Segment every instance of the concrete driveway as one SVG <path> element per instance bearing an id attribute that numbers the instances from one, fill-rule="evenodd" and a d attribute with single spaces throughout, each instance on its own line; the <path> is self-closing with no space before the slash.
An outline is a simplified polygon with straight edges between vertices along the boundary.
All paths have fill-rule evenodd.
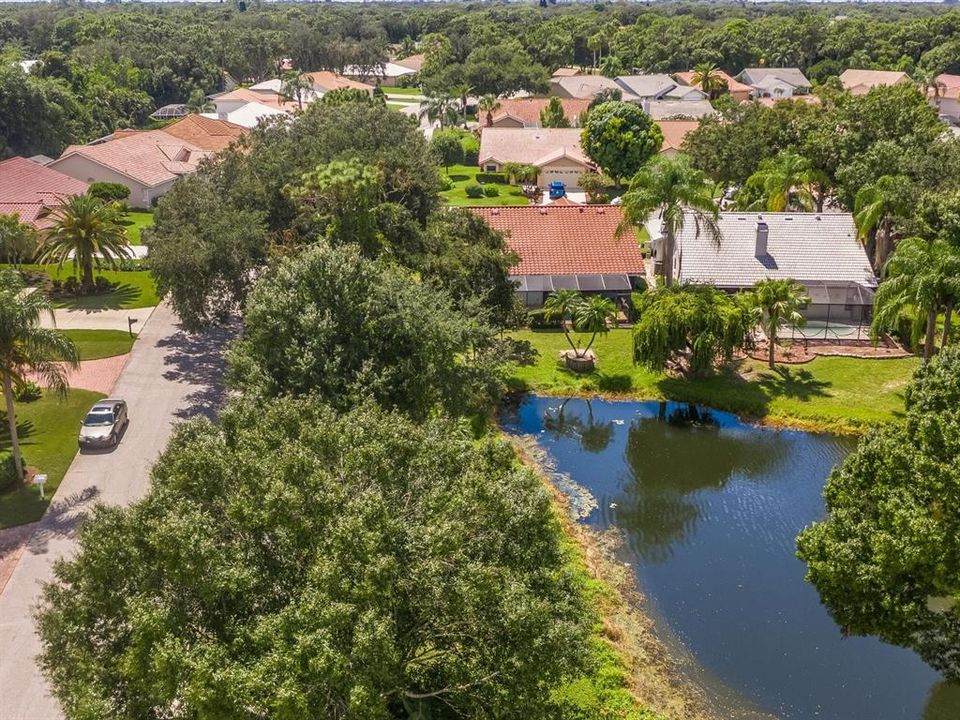
<path id="1" fill-rule="evenodd" d="M 53 561 L 70 555 L 74 550 L 76 529 L 97 502 L 127 504 L 141 497 L 148 487 L 150 468 L 167 442 L 175 423 L 196 416 L 213 417 L 225 398 L 222 386 L 223 354 L 231 334 L 223 329 L 199 337 L 179 331 L 172 309 L 161 304 L 146 321 L 113 394 L 128 400 L 131 422 L 119 446 L 112 453 L 77 455 L 45 516 L 40 520 L 0 597 L 0 720 L 52 720 L 63 716 L 34 662 L 41 646 L 34 630 L 32 613 L 40 594 L 40 584 L 51 579 Z"/>
<path id="2" fill-rule="evenodd" d="M 108 329 L 124 331 L 131 329 L 134 334 L 140 334 L 156 308 L 148 307 L 128 310 L 103 310 L 69 309 L 58 308 L 54 310 L 55 323 L 57 328 L 62 330 L 73 329 Z M 43 316 L 40 323 L 45 327 L 54 327 L 48 316 Z M 135 319 L 134 323 L 130 326 L 129 319 Z M 1 715 L 0 720 L 5 720 Z"/>

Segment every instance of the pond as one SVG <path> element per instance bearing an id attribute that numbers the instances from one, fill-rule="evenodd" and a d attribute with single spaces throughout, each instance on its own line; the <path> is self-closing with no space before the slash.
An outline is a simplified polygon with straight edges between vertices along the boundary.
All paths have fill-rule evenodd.
<path id="1" fill-rule="evenodd" d="M 885 644 L 874 638 L 844 637 L 804 578 L 805 566 L 795 556 L 795 536 L 804 526 L 823 516 L 822 486 L 832 467 L 853 448 L 853 441 L 835 436 L 766 429 L 745 424 L 729 414 L 676 403 L 567 400 L 529 396 L 503 419 L 507 432 L 532 436 L 561 477 L 561 489 L 577 498 L 587 524 L 598 529 L 619 528 L 625 535 L 621 559 L 631 565 L 666 638 L 696 660 L 696 679 L 733 720 L 769 714 L 793 720 L 957 720 L 960 716 L 960 686 L 946 683 L 911 651 Z"/>

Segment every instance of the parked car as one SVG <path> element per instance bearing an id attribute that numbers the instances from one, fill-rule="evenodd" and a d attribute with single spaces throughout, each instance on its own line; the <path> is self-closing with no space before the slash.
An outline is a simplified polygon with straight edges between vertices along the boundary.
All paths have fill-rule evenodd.
<path id="1" fill-rule="evenodd" d="M 565 184 L 561 181 L 554 181 L 549 183 L 548 189 L 549 191 L 549 198 L 552 200 L 556 200 L 565 196 Z"/>
<path id="2" fill-rule="evenodd" d="M 115 447 L 118 443 L 122 432 L 129 422 L 127 406 L 123 399 L 106 399 L 97 402 L 86 415 L 82 423 L 79 435 L 79 444 L 81 449 L 91 448 Z"/>

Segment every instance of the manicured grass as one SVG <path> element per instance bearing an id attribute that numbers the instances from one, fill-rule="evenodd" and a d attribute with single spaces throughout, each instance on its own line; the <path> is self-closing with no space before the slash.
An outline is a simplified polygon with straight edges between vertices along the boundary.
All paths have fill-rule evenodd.
<path id="1" fill-rule="evenodd" d="M 501 195 L 494 197 L 468 198 L 464 187 L 470 182 L 475 180 L 476 176 L 480 171 L 479 167 L 460 165 L 454 165 L 449 168 L 448 175 L 454 183 L 452 189 L 439 193 L 450 206 L 474 206 L 478 207 L 495 206 L 524 206 L 529 204 L 529 200 L 521 194 L 520 186 L 510 185 L 497 185 Z M 440 172 L 445 172 L 442 168 Z"/>
<path id="2" fill-rule="evenodd" d="M 417 87 L 391 87 L 381 86 L 386 96 L 397 95 L 422 95 L 422 90 Z"/>
<path id="3" fill-rule="evenodd" d="M 143 228 L 152 226 L 153 222 L 153 212 L 131 211 L 126 214 L 126 219 L 123 224 L 126 225 L 128 240 L 131 245 L 142 245 L 141 232 Z"/>
<path id="4" fill-rule="evenodd" d="M 821 357 L 803 365 L 782 365 L 772 372 L 764 363 L 748 359 L 723 373 L 703 378 L 689 379 L 666 376 L 632 364 L 632 331 L 618 328 L 595 342 L 594 347 L 598 357 L 598 369 L 591 374 L 577 375 L 567 370 L 558 360 L 559 352 L 568 347 L 560 330 L 520 331 L 513 333 L 514 338 L 529 341 L 539 353 L 534 366 L 513 368 L 511 384 L 515 388 L 554 394 L 600 393 L 650 399 L 666 399 L 704 404 L 772 424 L 852 433 L 894 419 L 903 411 L 903 392 L 919 363 L 918 359 L 864 359 Z M 584 347 L 590 337 L 576 336 Z"/>
<path id="5" fill-rule="evenodd" d="M 82 361 L 112 357 L 129 353 L 136 339 L 127 332 L 116 330 L 96 330 L 76 329 L 74 330 L 62 330 L 63 334 L 69 337 L 77 347 Z"/>
<path id="6" fill-rule="evenodd" d="M 120 271 L 104 270 L 95 272 L 95 276 L 102 276 L 112 282 L 117 283 L 117 287 L 110 293 L 73 298 L 55 300 L 54 305 L 58 308 L 71 308 L 91 310 L 116 309 L 132 309 L 156 306 L 159 302 L 154 281 L 149 271 Z M 61 270 L 55 265 L 24 265 L 21 269 L 45 273 L 52 279 L 64 279 L 78 274 L 70 264 L 65 264 Z"/>
<path id="7" fill-rule="evenodd" d="M 49 476 L 44 488 L 45 500 L 41 502 L 38 489 L 33 486 L 0 495 L 0 528 L 32 522 L 40 518 L 78 451 L 77 438 L 81 421 L 93 403 L 105 396 L 91 391 L 72 389 L 63 400 L 45 391 L 43 397 L 32 402 L 16 404 L 16 412 L 21 446 L 27 465 L 36 467 Z M 4 420 L 0 436 L 0 448 L 9 449 L 9 434 Z"/>
<path id="8" fill-rule="evenodd" d="M 411 105 L 407 103 L 397 103 L 387 102 L 386 104 L 388 108 L 396 110 L 404 110 Z"/>

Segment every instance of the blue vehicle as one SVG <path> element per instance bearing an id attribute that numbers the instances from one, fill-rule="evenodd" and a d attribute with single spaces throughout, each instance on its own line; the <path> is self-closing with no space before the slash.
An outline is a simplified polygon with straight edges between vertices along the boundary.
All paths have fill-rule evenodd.
<path id="1" fill-rule="evenodd" d="M 554 200 L 559 199 L 565 196 L 565 184 L 560 181 L 554 181 L 549 183 L 548 187 L 549 193 L 549 199 Z"/>

